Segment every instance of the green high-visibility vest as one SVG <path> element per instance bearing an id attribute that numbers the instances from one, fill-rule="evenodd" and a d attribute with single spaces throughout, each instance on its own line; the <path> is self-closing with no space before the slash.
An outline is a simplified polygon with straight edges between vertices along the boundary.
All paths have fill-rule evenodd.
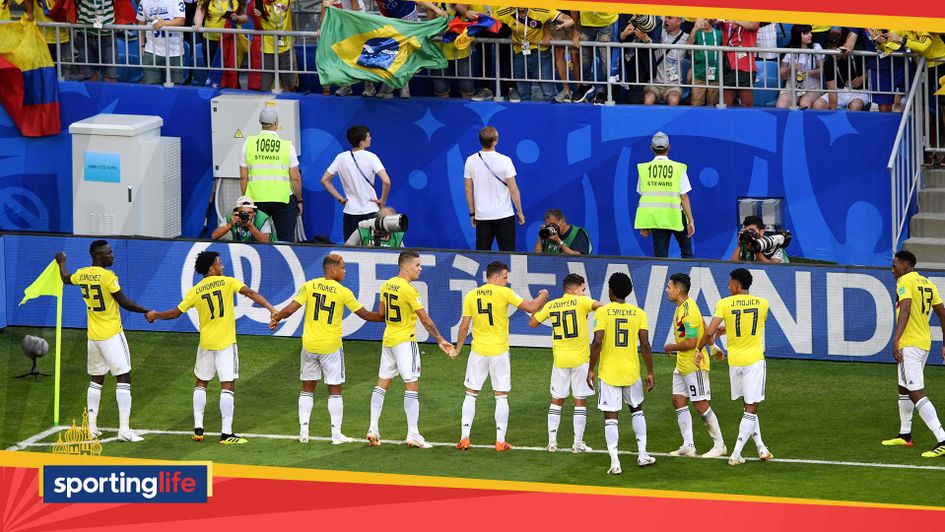
<path id="1" fill-rule="evenodd" d="M 248 173 L 248 179 L 246 195 L 252 198 L 254 202 L 269 202 L 288 203 L 292 192 L 289 175 L 291 142 L 271 133 L 262 133 L 246 138 L 246 165 Z"/>
<path id="2" fill-rule="evenodd" d="M 379 241 L 381 247 L 388 247 L 393 248 L 402 247 L 402 243 L 405 232 L 395 232 L 389 234 L 389 239 Z M 363 246 L 372 246 L 374 242 L 373 232 L 372 230 L 359 227 L 358 229 L 362 247 Z"/>
<path id="3" fill-rule="evenodd" d="M 638 164 L 639 187 L 641 196 L 635 217 L 634 225 L 635 229 L 664 229 L 676 231 L 683 230 L 681 211 L 681 179 L 687 168 L 685 164 L 666 159 L 655 159 L 649 162 Z"/>

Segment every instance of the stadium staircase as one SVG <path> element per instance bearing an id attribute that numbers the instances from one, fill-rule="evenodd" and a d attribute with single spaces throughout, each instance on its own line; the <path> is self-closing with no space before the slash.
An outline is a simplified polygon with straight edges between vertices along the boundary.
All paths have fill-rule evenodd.
<path id="1" fill-rule="evenodd" d="M 918 193 L 918 212 L 911 217 L 910 224 L 910 237 L 903 242 L 903 248 L 912 252 L 919 258 L 919 268 L 928 269 L 945 270 L 945 169 L 926 169 L 923 188 Z"/>

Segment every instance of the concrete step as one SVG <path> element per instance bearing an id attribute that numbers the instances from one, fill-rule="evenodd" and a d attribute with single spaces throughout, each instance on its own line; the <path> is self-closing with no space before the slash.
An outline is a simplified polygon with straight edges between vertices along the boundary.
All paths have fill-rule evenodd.
<path id="1" fill-rule="evenodd" d="M 936 263 L 945 263 L 945 238 L 919 237 L 913 237 L 904 241 L 902 248 L 915 254 L 919 261 L 923 263 L 933 262 Z"/>
<path id="2" fill-rule="evenodd" d="M 918 203 L 920 212 L 929 213 L 945 213 L 945 187 L 926 187 L 918 192 Z"/>
<path id="3" fill-rule="evenodd" d="M 945 263 L 925 262 L 923 263 L 921 262 L 916 264 L 916 269 L 922 272 L 934 272 L 935 275 L 939 275 L 945 272 Z"/>
<path id="4" fill-rule="evenodd" d="M 914 237 L 945 237 L 945 213 L 939 213 L 919 212 L 912 217 L 910 223 L 910 235 Z"/>
<path id="5" fill-rule="evenodd" d="M 926 169 L 924 184 L 925 187 L 945 187 L 945 169 Z"/>

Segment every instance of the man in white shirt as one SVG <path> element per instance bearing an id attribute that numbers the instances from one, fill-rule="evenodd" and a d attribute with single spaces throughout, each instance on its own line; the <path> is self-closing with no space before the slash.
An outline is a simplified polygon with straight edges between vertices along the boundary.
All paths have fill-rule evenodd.
<path id="1" fill-rule="evenodd" d="M 674 47 L 688 42 L 688 34 L 681 30 L 682 17 L 663 17 L 664 30 L 661 37 L 662 44 L 675 48 L 656 50 L 654 54 L 654 74 L 653 85 L 646 86 L 644 93 L 644 105 L 651 105 L 662 102 L 672 106 L 678 105 L 682 95 L 681 79 L 682 75 L 682 60 L 688 51 Z"/>
<path id="2" fill-rule="evenodd" d="M 139 25 L 148 26 L 152 29 L 146 32 L 146 41 L 141 58 L 143 69 L 142 84 L 159 84 L 166 81 L 165 68 L 167 64 L 177 67 L 182 66 L 183 46 L 182 32 L 173 31 L 161 31 L 161 28 L 171 26 L 185 26 L 185 6 L 183 0 L 140 0 L 136 18 Z M 184 71 L 178 68 L 172 70 L 172 81 L 178 84 L 183 83 Z M 139 43 L 143 42 L 139 35 Z"/>
<path id="3" fill-rule="evenodd" d="M 371 145 L 371 134 L 366 125 L 355 125 L 347 130 L 347 137 L 352 149 L 337 155 L 322 177 L 321 183 L 329 193 L 344 206 L 343 234 L 348 235 L 357 230 L 359 221 L 374 218 L 377 211 L 385 205 L 390 191 L 390 179 L 379 158 L 367 150 Z M 339 175 L 345 195 L 341 195 L 332 184 L 332 180 L 335 175 Z M 379 199 L 375 189 L 375 176 L 382 180 L 382 192 Z"/>
<path id="4" fill-rule="evenodd" d="M 493 242 L 497 240 L 499 251 L 515 251 L 516 231 L 515 222 L 517 210 L 518 225 L 524 225 L 525 219 L 521 204 L 520 194 L 516 182 L 516 171 L 511 159 L 495 151 L 499 136 L 496 127 L 488 126 L 480 130 L 479 138 L 482 149 L 466 159 L 464 170 L 465 190 L 472 225 L 476 230 L 476 250 L 492 250 Z"/>

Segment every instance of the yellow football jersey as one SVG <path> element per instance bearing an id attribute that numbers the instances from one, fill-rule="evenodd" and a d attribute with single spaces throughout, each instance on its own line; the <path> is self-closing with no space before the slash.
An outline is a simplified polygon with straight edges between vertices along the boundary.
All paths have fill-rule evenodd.
<path id="1" fill-rule="evenodd" d="M 688 339 L 696 338 L 697 344 L 704 334 L 705 322 L 696 302 L 688 298 L 683 304 L 678 306 L 674 314 L 673 322 L 675 343 L 680 343 Z M 677 351 L 676 368 L 680 374 L 686 375 L 699 369 L 704 370 L 709 370 L 709 356 L 704 356 L 702 362 L 698 368 L 695 364 L 696 349 L 686 351 Z"/>
<path id="2" fill-rule="evenodd" d="M 305 318 L 302 339 L 303 349 L 309 353 L 325 355 L 334 353 L 342 347 L 342 323 L 345 306 L 353 313 L 364 307 L 357 300 L 352 291 L 336 281 L 318 277 L 303 284 L 293 301 L 305 307 Z"/>
<path id="3" fill-rule="evenodd" d="M 119 311 L 119 306 L 111 295 L 121 290 L 117 276 L 111 271 L 98 266 L 89 266 L 77 270 L 70 278 L 70 282 L 80 288 L 87 307 L 88 322 L 87 331 L 89 340 L 100 341 L 108 339 L 122 331 L 121 317 Z"/>
<path id="4" fill-rule="evenodd" d="M 528 41 L 531 48 L 539 48 L 542 52 L 547 50 L 548 46 L 540 46 L 543 36 L 543 26 L 547 23 L 555 21 L 561 13 L 554 9 L 529 8 L 525 17 L 519 17 L 517 8 L 512 7 L 498 8 L 497 18 L 510 27 L 514 53 L 521 53 L 523 42 Z"/>
<path id="5" fill-rule="evenodd" d="M 582 11 L 580 13 L 580 25 L 588 27 L 608 27 L 615 23 L 619 17 L 617 13 Z"/>
<path id="6" fill-rule="evenodd" d="M 524 300 L 509 287 L 486 284 L 467 293 L 464 299 L 462 317 L 471 317 L 473 336 L 472 351 L 481 356 L 496 356 L 509 351 L 509 325 L 508 306 L 518 307 Z"/>
<path id="7" fill-rule="evenodd" d="M 236 295 L 246 284 L 234 278 L 226 276 L 210 276 L 205 278 L 189 290 L 177 308 L 183 313 L 191 308 L 196 307 L 199 317 L 200 347 L 205 350 L 221 350 L 236 343 L 235 310 L 234 300 Z"/>
<path id="8" fill-rule="evenodd" d="M 409 282 L 399 276 L 390 279 L 382 285 L 380 292 L 381 302 L 386 306 L 385 319 L 386 325 L 382 342 L 383 347 L 393 347 L 407 341 L 416 341 L 416 311 L 424 309 L 418 292 Z"/>
<path id="9" fill-rule="evenodd" d="M 552 347 L 555 368 L 570 368 L 579 366 L 589 361 L 589 346 L 587 320 L 588 314 L 593 310 L 594 300 L 586 296 L 578 296 L 565 293 L 562 297 L 549 302 L 534 316 L 537 321 L 544 322 L 550 318 L 553 332 Z"/>
<path id="10" fill-rule="evenodd" d="M 931 348 L 931 340 L 929 324 L 929 315 L 933 306 L 942 303 L 937 287 L 926 278 L 914 271 L 901 276 L 897 281 L 897 297 L 896 318 L 898 322 L 900 309 L 898 304 L 907 298 L 912 300 L 909 319 L 899 343 L 899 347 L 913 347 L 927 351 Z"/>
<path id="11" fill-rule="evenodd" d="M 747 366 L 764 359 L 764 329 L 768 311 L 768 302 L 763 298 L 749 294 L 738 294 L 721 299 L 716 305 L 714 317 L 723 319 L 728 339 L 728 357 L 730 366 Z"/>
<path id="12" fill-rule="evenodd" d="M 600 331 L 604 332 L 599 364 L 598 375 L 601 380 L 612 386 L 628 386 L 640 379 L 640 364 L 638 350 L 639 331 L 648 329 L 647 313 L 632 304 L 612 302 L 595 310 L 595 332 Z"/>

